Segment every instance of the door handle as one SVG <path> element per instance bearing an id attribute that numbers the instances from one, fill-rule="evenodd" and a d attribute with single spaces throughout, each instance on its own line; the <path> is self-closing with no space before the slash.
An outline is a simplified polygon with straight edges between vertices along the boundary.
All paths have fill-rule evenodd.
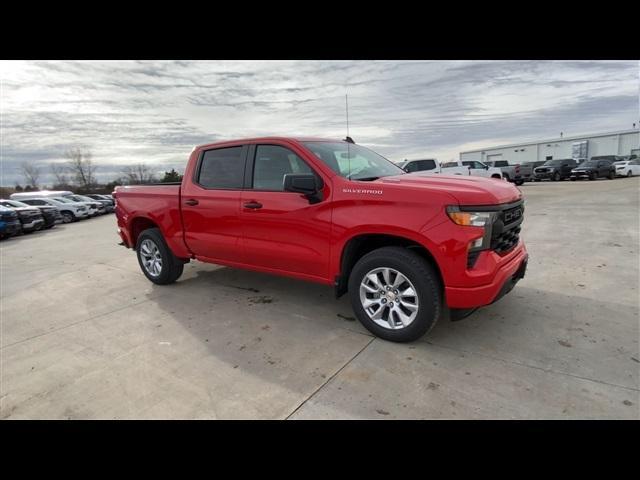
<path id="1" fill-rule="evenodd" d="M 260 203 L 255 201 L 251 201 L 244 204 L 245 209 L 246 208 L 253 209 L 257 209 L 262 208 L 263 205 Z"/>
<path id="2" fill-rule="evenodd" d="M 185 201 L 185 204 L 190 206 L 194 206 L 199 204 L 198 200 L 194 199 L 190 199 Z"/>

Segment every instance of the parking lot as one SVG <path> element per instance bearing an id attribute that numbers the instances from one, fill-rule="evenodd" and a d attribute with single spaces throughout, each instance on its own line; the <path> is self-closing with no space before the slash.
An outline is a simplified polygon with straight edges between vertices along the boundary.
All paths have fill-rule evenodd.
<path id="1" fill-rule="evenodd" d="M 1 242 L 0 418 L 105 419 L 148 418 L 205 419 L 355 419 L 640 419 L 639 286 L 640 177 L 609 181 L 528 183 L 521 187 L 527 201 L 523 235 L 531 257 L 526 277 L 502 300 L 459 322 L 441 321 L 427 337 L 410 344 L 394 344 L 373 337 L 354 318 L 347 295 L 336 301 L 331 287 L 195 262 L 186 265 L 183 277 L 173 286 L 154 286 L 140 272 L 134 252 L 119 246 L 114 214 L 56 227 L 49 231 L 14 238 Z"/>

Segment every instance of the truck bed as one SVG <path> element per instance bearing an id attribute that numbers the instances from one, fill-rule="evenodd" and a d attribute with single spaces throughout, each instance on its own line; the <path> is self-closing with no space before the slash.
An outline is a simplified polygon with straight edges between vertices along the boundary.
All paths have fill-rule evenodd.
<path id="1" fill-rule="evenodd" d="M 184 242 L 182 219 L 180 209 L 181 183 L 163 183 L 161 184 L 154 184 L 123 186 L 116 187 L 114 194 L 116 201 L 116 209 L 121 215 L 118 222 L 120 227 L 127 227 L 127 230 L 134 232 L 138 229 L 147 228 L 144 223 L 145 218 L 158 225 L 162 231 L 169 246 L 177 254 L 181 253 L 188 255 L 188 251 Z M 131 248 L 136 247 L 130 239 L 123 238 L 126 246 Z M 128 225 L 132 218 L 137 218 L 138 225 Z"/>

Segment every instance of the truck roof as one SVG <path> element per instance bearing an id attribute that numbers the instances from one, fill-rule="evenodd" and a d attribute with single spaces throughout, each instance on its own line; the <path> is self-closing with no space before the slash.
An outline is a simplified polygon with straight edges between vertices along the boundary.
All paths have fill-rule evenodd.
<path id="1" fill-rule="evenodd" d="M 195 148 L 202 148 L 235 143 L 244 142 L 265 142 L 277 140 L 280 141 L 285 140 L 289 141 L 306 142 L 310 141 L 319 142 L 341 142 L 345 139 L 339 139 L 322 137 L 304 136 L 300 137 L 274 136 L 268 136 L 266 137 L 240 138 L 234 139 L 222 140 L 210 143 L 197 145 Z"/>

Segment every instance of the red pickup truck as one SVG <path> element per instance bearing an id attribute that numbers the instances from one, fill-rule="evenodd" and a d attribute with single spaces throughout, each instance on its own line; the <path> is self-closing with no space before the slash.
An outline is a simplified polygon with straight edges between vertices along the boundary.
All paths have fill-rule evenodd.
<path id="1" fill-rule="evenodd" d="M 268 137 L 214 143 L 196 147 L 191 153 L 181 184 L 125 186 L 115 188 L 118 231 L 125 246 L 135 249 L 143 274 L 155 284 L 170 284 L 181 276 L 184 263 L 194 260 L 284 275 L 334 286 L 337 297 L 348 292 L 356 317 L 374 334 L 390 341 L 412 341 L 430 331 L 447 305 L 453 317 L 464 317 L 477 308 L 492 303 L 509 291 L 524 276 L 528 255 L 520 235 L 524 204 L 520 190 L 505 181 L 475 177 L 445 176 L 423 177 L 410 175 L 385 158 L 347 138 L 341 141 L 312 138 Z"/>

